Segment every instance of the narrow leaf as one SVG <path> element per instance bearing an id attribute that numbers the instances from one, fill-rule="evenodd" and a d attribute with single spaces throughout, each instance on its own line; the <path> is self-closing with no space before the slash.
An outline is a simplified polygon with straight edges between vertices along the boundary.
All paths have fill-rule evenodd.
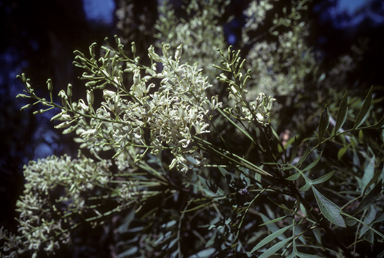
<path id="1" fill-rule="evenodd" d="M 335 171 L 332 171 L 314 180 L 311 180 L 312 185 L 318 184 L 322 183 L 326 181 L 333 176 L 334 172 Z"/>
<path id="2" fill-rule="evenodd" d="M 292 225 L 290 225 L 279 230 L 269 235 L 257 244 L 249 253 L 250 254 L 254 252 L 262 247 L 275 239 L 279 236 L 283 234 L 286 230 L 292 227 Z M 284 241 L 288 239 L 283 240 Z"/>
<path id="3" fill-rule="evenodd" d="M 305 168 L 304 167 L 303 172 L 306 171 L 310 170 L 311 169 L 316 166 L 319 161 L 320 161 L 323 151 L 322 151 L 316 159 L 310 164 Z"/>
<path id="4" fill-rule="evenodd" d="M 296 173 L 286 178 L 286 180 L 293 181 L 299 178 L 301 174 L 299 171 L 298 173 Z"/>
<path id="5" fill-rule="evenodd" d="M 318 243 L 322 244 L 321 236 L 321 232 L 320 228 L 314 228 L 312 231 L 315 236 L 315 237 L 318 242 Z"/>
<path id="6" fill-rule="evenodd" d="M 297 252 L 297 256 L 301 258 L 321 258 L 320 256 L 308 254 Z"/>
<path id="7" fill-rule="evenodd" d="M 310 147 L 309 144 L 308 144 L 300 159 L 296 165 L 297 167 L 301 167 L 300 166 L 307 157 L 308 156 L 310 151 Z"/>
<path id="8" fill-rule="evenodd" d="M 365 217 L 363 221 L 365 223 L 368 225 L 370 225 L 374 220 L 376 216 L 376 211 L 374 207 L 375 206 L 370 206 L 368 214 Z M 361 229 L 359 236 L 360 239 L 368 230 L 368 227 L 363 226 Z"/>
<path id="9" fill-rule="evenodd" d="M 222 167 L 219 166 L 218 168 L 220 172 L 225 179 L 226 175 L 230 175 L 230 174 L 227 170 Z"/>
<path id="10" fill-rule="evenodd" d="M 339 150 L 337 156 L 338 160 L 340 160 L 343 156 L 347 150 L 348 149 L 347 146 L 345 146 L 340 149 Z"/>
<path id="11" fill-rule="evenodd" d="M 229 117 L 228 117 L 226 113 L 219 108 L 218 107 L 218 111 L 230 122 L 238 129 L 247 137 L 255 144 L 264 152 L 265 152 L 265 150 L 260 144 L 255 141 L 254 140 L 243 128 L 238 125 L 237 124 L 236 122 L 232 121 L 233 120 Z"/>
<path id="12" fill-rule="evenodd" d="M 356 214 L 355 215 L 364 210 L 373 204 L 378 198 L 380 194 L 382 186 L 382 181 L 380 181 L 363 199 L 360 203 L 354 214 Z"/>
<path id="13" fill-rule="evenodd" d="M 276 231 L 280 230 L 276 225 L 271 223 L 272 224 L 266 224 L 267 228 L 273 233 L 278 232 Z M 261 217 L 264 223 L 266 223 L 270 221 L 270 219 L 266 216 L 264 214 L 260 214 Z M 282 240 L 286 238 L 284 234 L 281 234 L 281 235 L 277 237 L 281 240 Z"/>
<path id="14" fill-rule="evenodd" d="M 381 213 L 373 222 L 372 224 L 378 223 L 384 221 L 384 213 Z"/>
<path id="15" fill-rule="evenodd" d="M 305 177 L 306 182 L 307 183 L 298 190 L 300 191 L 304 191 L 302 192 L 308 191 L 308 189 L 312 186 L 311 181 L 312 180 L 310 180 L 306 178 Z"/>
<path id="16" fill-rule="evenodd" d="M 383 126 L 384 122 L 384 115 L 374 126 L 374 127 L 381 128 Z"/>
<path id="17" fill-rule="evenodd" d="M 293 142 L 292 144 L 291 157 L 289 162 L 291 165 L 294 159 L 295 159 L 299 148 L 299 144 L 297 138 L 298 137 L 295 137 Z"/>
<path id="18" fill-rule="evenodd" d="M 369 91 L 364 101 L 363 105 L 358 114 L 354 124 L 353 129 L 357 128 L 365 121 L 369 114 L 370 104 L 371 106 L 372 96 L 373 86 L 372 86 Z"/>
<path id="19" fill-rule="evenodd" d="M 283 219 L 284 219 L 288 216 L 284 216 L 282 217 L 281 217 L 271 220 L 260 225 L 258 226 L 262 226 L 273 223 L 280 221 Z"/>
<path id="20" fill-rule="evenodd" d="M 293 238 L 291 237 L 290 237 L 276 244 L 270 248 L 261 255 L 260 254 L 259 258 L 267 258 L 272 256 L 275 252 L 279 250 L 287 244 L 287 242 L 291 240 Z"/>
<path id="21" fill-rule="evenodd" d="M 384 250 L 375 257 L 377 258 L 383 258 L 384 256 Z"/>
<path id="22" fill-rule="evenodd" d="M 340 214 L 341 211 L 339 207 L 331 201 L 324 196 L 313 187 L 312 186 L 312 190 L 313 192 L 321 212 L 330 222 L 340 227 L 346 227 L 344 220 Z"/>
<path id="23" fill-rule="evenodd" d="M 371 185 L 376 183 L 377 182 L 382 181 L 380 180 L 384 178 L 384 165 L 383 168 L 380 172 L 380 170 L 376 170 L 376 171 L 373 176 L 372 178 L 367 185 L 365 191 L 370 188 Z"/>
<path id="24" fill-rule="evenodd" d="M 374 175 L 375 163 L 375 154 L 370 160 L 366 168 L 365 169 L 364 174 L 362 180 L 363 185 L 362 191 L 363 193 L 367 190 L 369 182 L 370 182 Z"/>
<path id="25" fill-rule="evenodd" d="M 348 105 L 347 107 L 348 101 L 347 91 L 346 91 L 340 104 L 337 116 L 335 127 L 335 131 L 334 135 L 336 135 L 340 128 L 342 127 L 346 120 L 348 111 Z"/>
<path id="26" fill-rule="evenodd" d="M 372 231 L 383 239 L 384 239 L 384 235 L 380 232 L 368 225 L 362 221 L 346 213 L 342 213 L 343 215 L 347 217 L 355 220 L 361 224 L 365 226 L 370 230 Z"/>
<path id="27" fill-rule="evenodd" d="M 324 135 L 324 134 L 327 129 L 329 125 L 329 111 L 327 106 L 325 106 L 320 117 L 319 125 L 318 130 L 318 134 L 319 132 L 318 139 L 320 143 L 322 139 Z"/>

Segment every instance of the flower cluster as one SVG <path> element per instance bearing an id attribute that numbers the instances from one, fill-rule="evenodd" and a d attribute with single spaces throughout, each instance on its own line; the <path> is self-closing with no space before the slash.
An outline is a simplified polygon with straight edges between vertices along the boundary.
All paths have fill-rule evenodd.
<path id="1" fill-rule="evenodd" d="M 212 60 L 218 60 L 220 57 L 216 50 L 218 48 L 222 49 L 226 47 L 223 27 L 218 22 L 218 17 L 222 17 L 227 6 L 229 5 L 230 1 L 218 1 L 214 0 L 200 1 L 192 0 L 185 7 L 186 12 L 190 15 L 189 19 L 185 19 L 177 17 L 171 5 L 170 1 L 162 1 L 162 5 L 159 7 L 160 17 L 157 21 L 155 26 L 159 33 L 156 36 L 160 42 L 171 42 L 176 45 L 183 44 L 183 50 L 189 54 L 185 56 L 185 61 L 191 64 L 197 63 L 199 68 L 204 68 L 204 73 L 213 84 L 217 75 L 217 70 L 212 67 Z"/>
<path id="2" fill-rule="evenodd" d="M 246 60 L 240 57 L 240 51 L 231 51 L 231 47 L 229 47 L 227 57 L 220 49 L 221 55 L 225 59 L 221 61 L 222 66 L 215 66 L 216 68 L 226 72 L 230 72 L 233 77 L 228 77 L 222 72 L 218 78 L 221 82 L 228 83 L 228 99 L 233 103 L 227 109 L 231 115 L 236 117 L 236 119 L 250 122 L 254 121 L 266 127 L 270 122 L 270 113 L 272 109 L 272 105 L 275 100 L 272 96 L 267 97 L 264 93 L 261 93 L 253 100 L 249 102 L 247 94 L 249 92 L 245 89 L 247 85 L 248 80 L 252 78 L 250 69 L 243 75 L 242 69 L 246 62 Z"/>
<path id="3" fill-rule="evenodd" d="M 300 90 L 304 89 L 306 76 L 316 72 L 316 64 L 314 52 L 306 43 L 305 39 L 308 35 L 308 26 L 301 20 L 302 12 L 307 9 L 306 1 L 294 1 L 291 8 L 283 8 L 283 13 L 280 18 L 276 13 L 273 25 L 269 31 L 275 39 L 266 41 L 261 38 L 252 45 L 247 57 L 248 62 L 245 67 L 252 70 L 254 75 L 250 81 L 250 95 L 254 98 L 261 92 L 273 96 L 287 96 L 295 90 Z M 265 12 L 272 8 L 271 1 L 252 1 L 248 8 L 243 12 L 246 17 L 246 28 L 243 32 L 243 40 L 245 45 L 249 44 L 249 35 L 256 32 L 257 27 L 265 17 Z"/>
<path id="4" fill-rule="evenodd" d="M 116 153 L 115 157 L 119 155 L 130 156 L 132 161 L 140 160 L 148 150 L 155 155 L 165 148 L 170 149 L 175 158 L 172 164 L 185 173 L 193 164 L 186 162 L 189 156 L 198 162 L 202 161 L 201 155 L 193 144 L 193 136 L 209 132 L 208 120 L 212 118 L 212 112 L 221 106 L 216 95 L 209 100 L 205 92 L 211 86 L 196 65 L 180 64 L 182 45 L 178 46 L 173 57 L 169 53 L 170 46 L 163 43 L 162 48 L 163 55 L 159 56 L 154 50 L 153 45 L 149 48 L 148 55 L 152 62 L 152 67 L 147 67 L 139 65 L 136 60 L 128 59 L 116 51 L 106 48 L 106 56 L 98 61 L 93 58 L 88 59 L 80 53 L 77 59 L 81 61 L 83 66 L 89 66 L 93 74 L 83 74 L 83 79 L 90 80 L 85 84 L 90 88 L 87 92 L 87 101 L 80 99 L 77 103 L 70 100 L 70 94 L 61 91 L 59 95 L 66 109 L 51 119 L 64 121 L 55 127 L 62 128 L 69 127 L 64 133 L 75 131 L 80 137 L 75 140 L 81 143 L 81 147 L 88 147 L 93 154 L 97 155 L 99 151 L 113 149 Z M 124 79 L 121 73 L 116 73 L 116 66 L 122 67 L 119 62 L 126 61 L 126 68 L 124 72 L 131 75 L 131 85 L 128 90 L 124 84 Z M 104 100 L 98 108 L 94 107 L 93 91 L 102 88 Z M 158 62 L 162 64 L 162 71 L 158 72 L 156 67 Z M 114 88 L 105 88 L 106 84 L 112 84 Z M 97 71 L 93 70 L 96 65 L 99 67 Z M 88 122 L 86 117 L 90 118 Z"/>
<path id="5" fill-rule="evenodd" d="M 31 251 L 35 253 L 42 248 L 48 253 L 53 253 L 55 249 L 59 248 L 61 244 L 68 244 L 70 237 L 69 232 L 64 225 L 69 222 L 59 215 L 64 214 L 68 215 L 73 211 L 79 212 L 84 209 L 85 200 L 81 194 L 92 189 L 97 186 L 106 187 L 110 180 L 111 173 L 109 171 L 110 161 L 95 162 L 82 156 L 80 159 L 72 159 L 66 155 L 59 158 L 54 156 L 43 159 L 36 162 L 32 161 L 27 165 L 24 166 L 24 173 L 26 182 L 24 192 L 16 204 L 17 210 L 20 214 L 18 220 L 19 225 L 18 229 L 19 235 L 8 235 L 5 230 L 1 230 L 0 235 L 0 239 L 4 239 L 6 243 L 3 247 L 3 252 L 14 252 L 21 253 L 27 251 Z M 56 199 L 54 194 L 58 191 L 64 191 L 66 195 Z"/>

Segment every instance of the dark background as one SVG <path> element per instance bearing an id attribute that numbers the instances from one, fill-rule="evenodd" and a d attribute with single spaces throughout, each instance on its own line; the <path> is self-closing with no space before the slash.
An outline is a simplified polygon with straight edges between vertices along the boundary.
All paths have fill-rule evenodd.
<path id="1" fill-rule="evenodd" d="M 0 0 L 0 136 L 0 226 L 4 225 L 8 227 L 13 223 L 15 203 L 23 188 L 22 166 L 30 160 L 66 153 L 76 157 L 76 147 L 69 137 L 55 130 L 49 120 L 57 111 L 50 112 L 34 117 L 30 109 L 20 113 L 19 108 L 29 102 L 22 99 L 16 100 L 15 96 L 23 91 L 23 85 L 16 78 L 17 74 L 25 73 L 37 90 L 40 96 L 47 94 L 46 83 L 47 78 L 52 78 L 54 85 L 54 96 L 70 82 L 73 86 L 75 96 L 83 94 L 82 82 L 76 79 L 83 72 L 72 65 L 75 49 L 88 53 L 88 46 L 93 42 L 103 43 L 105 37 L 113 38 L 114 34 L 124 34 L 124 32 L 116 28 L 116 18 L 113 11 L 125 1 L 57 0 L 40 0 L 36 1 L 16 0 Z M 310 8 L 311 32 L 307 42 L 320 53 L 323 68 L 334 65 L 341 55 L 351 53 L 351 45 L 363 39 L 368 39 L 363 58 L 346 79 L 350 87 L 367 87 L 373 84 L 384 86 L 384 48 L 384 3 L 380 0 L 318 0 L 309 4 Z M 244 18 L 241 14 L 246 1 L 232 1 L 232 7 L 228 10 L 237 17 L 232 23 L 225 25 L 226 36 L 232 42 L 240 32 Z M 156 20 L 156 8 L 146 8 L 142 1 L 133 1 L 136 14 L 144 13 L 152 21 Z M 179 1 L 172 1 L 179 7 Z M 147 2 L 156 5 L 156 1 Z"/>

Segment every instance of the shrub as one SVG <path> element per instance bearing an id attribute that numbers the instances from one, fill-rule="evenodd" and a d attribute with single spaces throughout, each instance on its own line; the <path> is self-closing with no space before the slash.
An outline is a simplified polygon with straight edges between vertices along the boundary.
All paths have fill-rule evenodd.
<path id="1" fill-rule="evenodd" d="M 61 110 L 51 120 L 60 122 L 54 126 L 65 134 L 72 133 L 82 149 L 87 149 L 93 157 L 88 157 L 79 150 L 78 157 L 47 157 L 24 166 L 25 190 L 17 203 L 19 228 L 17 234 L 0 231 L 4 257 L 13 257 L 31 252 L 35 257 L 44 252 L 51 254 L 74 239 L 86 226 L 103 227 L 105 235 L 113 239 L 111 252 L 121 257 L 254 257 L 270 257 L 274 254 L 285 257 L 353 257 L 357 255 L 384 255 L 378 251 L 383 240 L 383 137 L 384 112 L 378 105 L 382 99 L 374 99 L 374 86 L 370 89 L 365 98 L 341 96 L 330 88 L 318 90 L 319 101 L 309 89 L 315 90 L 328 80 L 315 63 L 315 54 L 305 45 L 306 25 L 301 19 L 306 0 L 295 2 L 291 10 L 283 9 L 281 18 L 277 15 L 269 32 L 277 42 L 256 42 L 251 33 L 273 8 L 270 1 L 252 2 L 246 12 L 248 18 L 242 45 L 252 44 L 246 61 L 241 51 L 225 46 L 222 28 L 215 22 L 224 6 L 215 1 L 192 1 L 185 10 L 194 18 L 183 20 L 161 18 L 157 27 L 159 39 L 171 42 L 148 47 L 148 61 L 141 61 L 134 42 L 128 51 L 117 36 L 115 47 L 107 43 L 98 50 L 95 43 L 89 47 L 89 56 L 76 50 L 75 65 L 85 70 L 80 79 L 85 80 L 86 99 L 77 99 L 72 94 L 72 85 L 58 93 L 61 103 L 54 102 L 52 80 L 47 81 L 50 100 L 39 97 L 24 74 L 19 77 L 25 87 L 24 93 L 17 96 L 32 100 L 22 110 L 40 104 L 43 108 L 33 112 L 38 115 L 54 108 Z M 280 124 L 287 107 L 292 111 L 287 124 Z M 175 15 L 168 5 L 162 7 L 163 17 Z M 201 28 L 206 20 L 210 22 L 206 30 Z M 330 96 L 340 96 L 336 104 Z"/>

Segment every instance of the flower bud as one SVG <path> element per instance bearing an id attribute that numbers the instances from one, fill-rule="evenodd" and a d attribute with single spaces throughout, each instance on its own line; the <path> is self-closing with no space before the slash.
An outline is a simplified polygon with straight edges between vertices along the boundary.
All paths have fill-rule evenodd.
<path id="1" fill-rule="evenodd" d="M 87 101 L 90 106 L 92 106 L 94 101 L 94 95 L 92 90 L 87 90 Z"/>
<path id="2" fill-rule="evenodd" d="M 94 56 L 95 54 L 95 52 L 94 47 L 95 47 L 97 43 L 96 42 L 92 43 L 89 47 L 89 51 L 91 56 Z"/>
<path id="3" fill-rule="evenodd" d="M 77 111 L 78 106 L 76 102 L 73 102 L 72 105 L 72 109 L 76 111 Z"/>
<path id="4" fill-rule="evenodd" d="M 135 55 L 136 51 L 136 47 L 135 42 L 131 42 L 131 49 L 133 54 Z"/>
<path id="5" fill-rule="evenodd" d="M 49 79 L 47 81 L 47 86 L 49 91 L 52 91 L 53 90 L 53 86 L 52 81 L 53 80 Z"/>
<path id="6" fill-rule="evenodd" d="M 70 124 L 70 122 L 68 121 L 61 123 L 55 126 L 54 127 L 54 128 L 59 129 L 68 127 Z"/>
<path id="7" fill-rule="evenodd" d="M 86 83 L 85 86 L 90 87 L 88 86 L 93 86 L 97 84 L 97 81 L 90 81 Z"/>
<path id="8" fill-rule="evenodd" d="M 160 59 L 159 55 L 154 52 L 154 47 L 151 45 L 148 49 L 148 54 L 149 58 L 157 62 L 161 62 L 161 57 Z"/>
<path id="9" fill-rule="evenodd" d="M 57 114 L 52 117 L 50 121 L 52 122 L 54 120 L 61 118 L 61 116 L 65 113 L 61 112 Z"/>
<path id="10" fill-rule="evenodd" d="M 180 44 L 177 48 L 175 54 L 175 60 L 179 60 L 181 56 L 182 52 L 182 44 Z"/>
<path id="11" fill-rule="evenodd" d="M 139 70 L 135 70 L 133 79 L 133 83 L 135 86 L 139 84 L 140 80 L 140 74 Z"/>
<path id="12" fill-rule="evenodd" d="M 39 109 L 41 110 L 34 111 L 33 114 L 33 115 L 45 113 L 44 112 L 48 110 Z"/>
<path id="13" fill-rule="evenodd" d="M 70 97 L 72 96 L 72 85 L 70 84 L 68 84 L 67 89 L 67 96 Z"/>
<path id="14" fill-rule="evenodd" d="M 114 91 L 104 90 L 103 93 L 104 100 L 105 98 L 106 100 L 110 98 L 113 98 L 114 97 L 116 93 Z"/>
<path id="15" fill-rule="evenodd" d="M 30 96 L 23 94 L 19 94 L 15 97 L 18 99 L 21 97 L 22 98 L 30 98 Z"/>
<path id="16" fill-rule="evenodd" d="M 83 109 L 84 111 L 88 111 L 89 109 L 87 105 L 86 106 L 84 102 L 81 98 L 78 103 L 78 106 L 80 106 L 82 110 Z"/>
<path id="17" fill-rule="evenodd" d="M 28 104 L 24 106 L 19 110 L 22 111 L 23 111 L 23 110 L 31 107 L 32 105 L 33 104 Z"/>
<path id="18" fill-rule="evenodd" d="M 77 125 L 73 126 L 72 126 L 64 130 L 63 130 L 62 134 L 67 134 L 73 132 L 77 127 Z"/>
<path id="19" fill-rule="evenodd" d="M 164 57 L 168 57 L 168 51 L 170 47 L 170 45 L 166 43 L 162 43 L 162 49 Z"/>

